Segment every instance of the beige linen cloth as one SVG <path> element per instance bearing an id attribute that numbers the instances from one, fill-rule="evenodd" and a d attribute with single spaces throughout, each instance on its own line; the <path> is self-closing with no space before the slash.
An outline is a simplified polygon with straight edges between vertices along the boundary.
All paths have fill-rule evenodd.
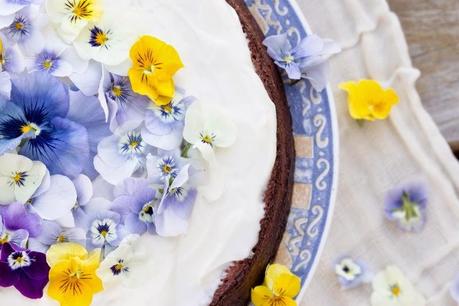
<path id="1" fill-rule="evenodd" d="M 459 271 L 459 164 L 452 155 L 446 142 L 431 118 L 424 109 L 415 88 L 415 82 L 420 73 L 412 67 L 404 36 L 397 16 L 392 13 L 384 0 L 297 0 L 313 31 L 324 37 L 331 38 L 340 43 L 343 49 L 342 53 L 330 60 L 331 71 L 330 82 L 334 94 L 339 126 L 340 147 L 338 192 L 332 224 L 327 241 L 315 274 L 300 303 L 301 306 L 370 306 L 371 285 L 364 285 L 358 288 L 345 291 L 340 289 L 333 268 L 333 261 L 339 256 L 345 254 L 365 260 L 376 272 L 393 263 L 400 268 L 426 298 L 429 306 L 451 306 L 456 305 L 447 292 L 448 284 Z M 346 95 L 337 88 L 340 82 L 370 77 L 395 88 L 401 99 L 387 121 L 365 123 L 361 128 L 347 113 Z M 401 183 L 423 179 L 430 189 L 430 200 L 427 211 L 427 222 L 423 231 L 417 234 L 405 233 L 384 219 L 383 204 L 385 192 Z"/>

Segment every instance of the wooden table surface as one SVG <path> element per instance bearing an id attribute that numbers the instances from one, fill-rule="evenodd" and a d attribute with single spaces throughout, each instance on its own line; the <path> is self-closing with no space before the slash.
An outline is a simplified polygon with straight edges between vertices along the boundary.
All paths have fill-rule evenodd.
<path id="1" fill-rule="evenodd" d="M 414 66 L 421 70 L 422 74 L 417 83 L 417 88 L 426 109 L 430 113 L 449 143 L 455 151 L 459 153 L 459 0 L 388 0 L 390 7 L 400 18 L 408 43 Z"/>

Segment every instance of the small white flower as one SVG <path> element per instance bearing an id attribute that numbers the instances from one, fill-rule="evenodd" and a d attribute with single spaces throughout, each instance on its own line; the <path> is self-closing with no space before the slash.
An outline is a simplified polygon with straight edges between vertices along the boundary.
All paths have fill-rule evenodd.
<path id="1" fill-rule="evenodd" d="M 426 302 L 423 296 L 417 292 L 413 285 L 410 282 L 403 274 L 397 266 L 388 266 L 385 270 L 378 273 L 373 280 L 373 292 L 371 298 L 371 302 L 372 306 L 424 306 Z"/>
<path id="2" fill-rule="evenodd" d="M 199 102 L 194 102 L 188 109 L 185 119 L 185 124 L 183 136 L 185 140 L 191 144 L 200 151 L 204 159 L 208 161 L 213 161 L 216 148 L 227 148 L 235 143 L 237 135 L 237 130 L 236 126 L 221 110 L 209 105 L 204 105 Z"/>
<path id="3" fill-rule="evenodd" d="M 140 248 L 139 239 L 139 235 L 130 235 L 121 242 L 120 246 L 108 255 L 102 262 L 97 272 L 98 276 L 102 279 L 104 286 L 109 287 L 116 285 L 123 285 L 130 288 L 134 288 L 141 284 L 148 279 L 149 274 L 145 269 L 145 263 L 147 256 L 146 251 Z"/>
<path id="4" fill-rule="evenodd" d="M 23 203 L 26 203 L 32 196 L 39 187 L 47 171 L 45 165 L 38 161 L 33 161 L 24 156 L 13 154 L 5 154 L 0 157 L 0 204 L 9 204 L 16 201 Z"/>
<path id="5" fill-rule="evenodd" d="M 109 9 L 104 11 L 101 20 L 97 22 L 88 24 L 81 32 L 74 42 L 74 46 L 81 58 L 88 60 L 92 59 L 105 65 L 112 66 L 116 66 L 121 64 L 128 59 L 130 49 L 136 38 L 130 31 L 131 27 L 125 25 L 136 23 L 128 17 L 131 15 L 126 13 L 126 11 Z"/>
<path id="6" fill-rule="evenodd" d="M 46 0 L 46 10 L 51 22 L 55 25 L 56 30 L 64 40 L 68 43 L 72 42 L 89 23 L 93 21 L 97 21 L 101 13 L 99 5 L 99 0 Z"/>

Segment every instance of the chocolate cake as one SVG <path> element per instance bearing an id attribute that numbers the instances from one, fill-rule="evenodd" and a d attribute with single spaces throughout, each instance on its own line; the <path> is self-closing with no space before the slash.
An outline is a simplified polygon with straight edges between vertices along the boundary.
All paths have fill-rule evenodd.
<path id="1" fill-rule="evenodd" d="M 228 270 L 225 278 L 213 296 L 212 306 L 226 306 L 247 305 L 250 295 L 251 288 L 262 282 L 266 266 L 272 260 L 276 253 L 285 229 L 291 203 L 295 157 L 291 118 L 281 78 L 279 72 L 262 43 L 264 36 L 243 0 L 226 0 L 238 13 L 241 23 L 248 40 L 254 66 L 276 108 L 277 118 L 277 155 L 271 178 L 267 187 L 264 197 L 266 214 L 262 220 L 258 243 L 253 249 L 253 256 L 233 264 Z"/>

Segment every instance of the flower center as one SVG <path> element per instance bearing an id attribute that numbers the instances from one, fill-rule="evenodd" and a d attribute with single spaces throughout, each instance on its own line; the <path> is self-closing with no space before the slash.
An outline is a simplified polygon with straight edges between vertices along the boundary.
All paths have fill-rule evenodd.
<path id="1" fill-rule="evenodd" d="M 142 53 L 138 53 L 136 58 L 138 66 L 142 70 L 142 74 L 141 81 L 144 82 L 148 83 L 149 77 L 153 75 L 156 71 L 157 70 L 161 70 L 162 68 L 162 63 L 157 62 L 154 57 L 153 51 L 151 49 L 147 49 Z"/>
<path id="2" fill-rule="evenodd" d="M 41 132 L 41 130 L 39 126 L 34 123 L 25 123 L 27 124 L 23 124 L 20 128 L 22 134 L 26 134 L 32 132 L 33 132 L 35 136 L 38 136 Z"/>
<path id="3" fill-rule="evenodd" d="M 45 70 L 49 70 L 51 69 L 53 65 L 53 61 L 49 59 L 46 59 L 43 63 L 43 67 Z"/>
<path id="4" fill-rule="evenodd" d="M 153 206 L 154 208 L 153 201 L 150 201 L 144 205 L 142 209 L 139 213 L 139 220 L 146 223 L 153 223 L 154 221 L 153 215 L 154 213 Z"/>
<path id="5" fill-rule="evenodd" d="M 393 296 L 398 297 L 401 295 L 401 289 L 399 285 L 397 284 L 390 286 L 390 290 Z"/>
<path id="6" fill-rule="evenodd" d="M 200 132 L 201 142 L 207 144 L 211 146 L 213 146 L 214 140 L 215 142 L 216 135 L 213 133 L 206 133 L 202 132 L 201 134 Z"/>
<path id="7" fill-rule="evenodd" d="M 16 27 L 16 30 L 20 31 L 24 29 L 25 26 L 24 23 L 17 21 L 19 22 L 15 22 L 14 25 L 15 29 Z"/>
<path id="8" fill-rule="evenodd" d="M 25 185 L 25 181 L 28 176 L 27 172 L 16 171 L 11 174 L 10 179 L 9 185 L 12 186 L 22 187 Z"/>
<path id="9" fill-rule="evenodd" d="M 96 245 L 102 245 L 108 242 L 112 242 L 118 238 L 116 231 L 116 223 L 112 219 L 95 220 L 91 227 L 92 243 Z"/>
<path id="10" fill-rule="evenodd" d="M 143 153 L 145 147 L 142 136 L 140 134 L 133 132 L 132 132 L 127 135 L 121 139 L 120 144 L 120 152 L 123 154 L 133 155 L 134 154 L 139 154 Z"/>
<path id="11" fill-rule="evenodd" d="M 121 87 L 121 86 L 118 85 L 114 85 L 112 89 L 112 94 L 116 97 L 118 98 L 122 96 L 123 95 L 123 91 Z"/>
<path id="12" fill-rule="evenodd" d="M 1 72 L 3 68 L 2 67 L 5 63 L 4 50 L 3 46 L 3 42 L 1 38 L 0 39 L 0 72 Z"/>
<path id="13" fill-rule="evenodd" d="M 58 236 L 57 235 L 56 242 L 59 243 L 63 243 L 68 241 L 67 237 L 62 233 Z"/>
<path id="14" fill-rule="evenodd" d="M 31 25 L 28 19 L 22 16 L 17 16 L 8 28 L 9 33 L 13 36 L 22 40 L 22 39 L 30 34 L 30 29 Z"/>
<path id="15" fill-rule="evenodd" d="M 117 263 L 110 268 L 113 274 L 113 275 L 117 276 L 121 274 L 123 272 L 128 272 L 129 270 L 129 269 L 125 264 L 123 259 L 119 259 Z"/>
<path id="16" fill-rule="evenodd" d="M 287 64 L 292 64 L 290 63 L 294 62 L 294 58 L 293 56 L 289 54 L 290 55 L 287 55 L 283 58 L 284 60 Z"/>
<path id="17" fill-rule="evenodd" d="M 91 33 L 89 42 L 92 47 L 104 47 L 108 48 L 109 36 L 111 32 L 112 31 L 104 31 L 95 25 L 90 31 Z"/>
<path id="18" fill-rule="evenodd" d="M 9 255 L 7 260 L 9 265 L 12 270 L 15 270 L 19 268 L 27 267 L 31 265 L 31 261 L 29 256 L 28 256 L 26 252 L 18 251 L 20 252 L 14 252 Z"/>
<path id="19" fill-rule="evenodd" d="M 89 19 L 94 16 L 93 4 L 92 0 L 69 0 L 65 3 L 65 7 L 70 13 L 70 21 L 74 23 L 75 23 L 80 20 L 87 19 Z"/>

